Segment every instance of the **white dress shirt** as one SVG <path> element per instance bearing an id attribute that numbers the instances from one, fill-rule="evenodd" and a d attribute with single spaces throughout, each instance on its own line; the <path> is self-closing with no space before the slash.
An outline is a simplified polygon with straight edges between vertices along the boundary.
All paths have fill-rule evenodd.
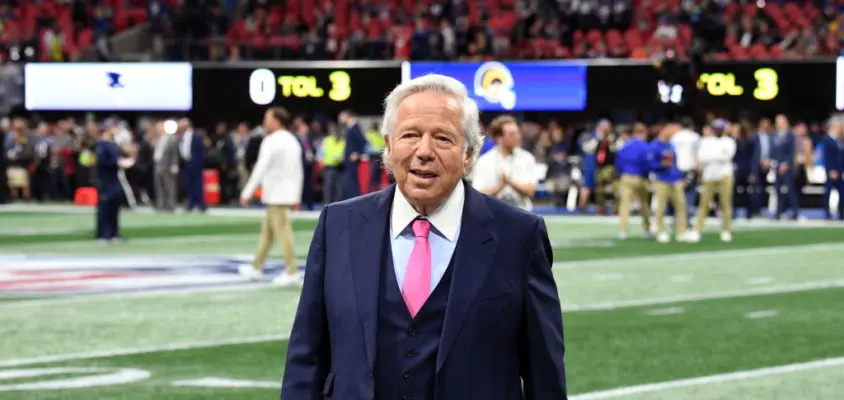
<path id="1" fill-rule="evenodd" d="M 682 129 L 675 134 L 669 142 L 675 147 L 677 167 L 681 172 L 687 172 L 697 168 L 697 150 L 701 138 L 699 134 L 693 131 L 686 129 Z"/>
<path id="2" fill-rule="evenodd" d="M 499 149 L 495 148 L 482 155 L 475 166 L 472 184 L 477 190 L 487 190 L 496 188 L 500 183 L 502 174 L 506 175 L 510 181 L 521 184 L 531 184 L 536 185 L 538 181 L 537 170 L 535 158 L 531 153 L 521 148 L 514 149 L 511 155 L 505 156 Z M 511 186 L 507 184 L 495 197 L 508 203 L 528 211 L 532 211 L 532 202 L 530 197 L 521 195 Z"/>
<path id="3" fill-rule="evenodd" d="M 432 227 L 429 236 L 429 241 L 431 249 L 431 283 L 430 292 L 434 290 L 444 275 L 455 251 L 459 234 L 465 198 L 465 189 L 463 184 L 460 180 L 443 205 L 425 218 L 431 223 Z M 407 265 L 415 243 L 415 239 L 411 227 L 411 222 L 421 215 L 413 208 L 400 190 L 396 187 L 390 215 L 390 227 L 391 251 L 396 278 L 400 289 L 402 289 Z"/>
<path id="4" fill-rule="evenodd" d="M 194 134 L 193 130 L 188 130 L 183 133 L 181 138 L 180 145 L 180 152 L 182 157 L 185 161 L 189 161 L 191 158 L 191 151 L 193 134 Z"/>
<path id="5" fill-rule="evenodd" d="M 260 184 L 262 188 L 262 203 L 269 205 L 294 205 L 300 203 L 303 189 L 304 176 L 301 145 L 296 137 L 287 130 L 278 130 L 264 138 L 261 143 L 257 162 L 241 194 L 242 199 L 249 199 Z"/>
<path id="6" fill-rule="evenodd" d="M 702 180 L 705 182 L 718 181 L 724 178 L 732 176 L 734 171 L 733 158 L 736 152 L 736 143 L 733 138 L 726 136 L 719 137 L 715 136 L 708 136 L 701 139 L 698 149 L 698 157 L 701 167 Z"/>

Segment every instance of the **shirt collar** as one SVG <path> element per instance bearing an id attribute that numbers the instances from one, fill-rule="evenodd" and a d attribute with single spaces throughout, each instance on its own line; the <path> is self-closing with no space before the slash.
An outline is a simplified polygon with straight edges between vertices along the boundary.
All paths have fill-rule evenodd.
<path id="1" fill-rule="evenodd" d="M 436 231 L 451 243 L 457 239 L 457 234 L 461 219 L 465 197 L 464 185 L 461 179 L 455 187 L 452 192 L 441 207 L 427 217 Z M 418 212 L 414 210 L 397 186 L 394 195 L 391 212 L 391 238 L 397 238 L 413 220 L 420 216 Z"/>

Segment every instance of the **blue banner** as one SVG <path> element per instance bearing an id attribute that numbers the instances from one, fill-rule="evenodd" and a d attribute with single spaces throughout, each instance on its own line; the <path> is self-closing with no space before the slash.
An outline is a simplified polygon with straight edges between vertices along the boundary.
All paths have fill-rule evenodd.
<path id="1" fill-rule="evenodd" d="M 410 62 L 404 64 L 403 79 L 407 80 L 428 74 L 434 73 L 450 76 L 462 82 L 467 88 L 470 96 L 475 100 L 482 111 L 538 111 L 542 110 L 565 111 L 581 111 L 585 109 L 587 96 L 586 63 L 578 61 L 561 61 L 543 62 L 505 62 L 466 63 L 452 62 Z"/>

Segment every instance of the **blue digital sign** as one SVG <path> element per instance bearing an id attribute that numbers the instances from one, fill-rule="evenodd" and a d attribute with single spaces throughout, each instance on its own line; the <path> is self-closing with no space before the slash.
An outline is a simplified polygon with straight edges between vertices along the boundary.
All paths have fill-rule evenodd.
<path id="1" fill-rule="evenodd" d="M 482 111 L 581 111 L 585 109 L 587 96 L 586 63 L 577 61 L 563 61 L 543 62 L 496 62 L 474 63 L 446 62 L 408 62 L 403 65 L 403 81 L 434 73 L 450 76 L 462 82 L 467 88 L 470 96 L 475 100 Z"/>

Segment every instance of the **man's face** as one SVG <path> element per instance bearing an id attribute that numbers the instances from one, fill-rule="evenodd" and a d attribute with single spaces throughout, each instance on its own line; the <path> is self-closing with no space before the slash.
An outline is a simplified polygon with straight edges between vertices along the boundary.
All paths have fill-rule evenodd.
<path id="1" fill-rule="evenodd" d="M 502 135 L 500 139 L 500 144 L 504 147 L 508 149 L 513 149 L 521 145 L 521 135 L 518 124 L 512 123 L 506 123 L 502 128 Z"/>
<path id="2" fill-rule="evenodd" d="M 783 131 L 788 129 L 788 121 L 785 116 L 781 115 L 776 116 L 775 124 L 778 131 Z"/>
<path id="3" fill-rule="evenodd" d="M 424 92 L 412 95 L 404 100 L 399 106 L 395 126 L 387 139 L 388 143 L 388 160 L 396 180 L 397 186 L 415 208 L 432 208 L 430 211 L 442 204 L 457 184 L 466 175 L 472 155 L 464 152 L 465 140 L 461 124 L 462 112 L 458 102 L 450 96 L 434 92 Z"/>

